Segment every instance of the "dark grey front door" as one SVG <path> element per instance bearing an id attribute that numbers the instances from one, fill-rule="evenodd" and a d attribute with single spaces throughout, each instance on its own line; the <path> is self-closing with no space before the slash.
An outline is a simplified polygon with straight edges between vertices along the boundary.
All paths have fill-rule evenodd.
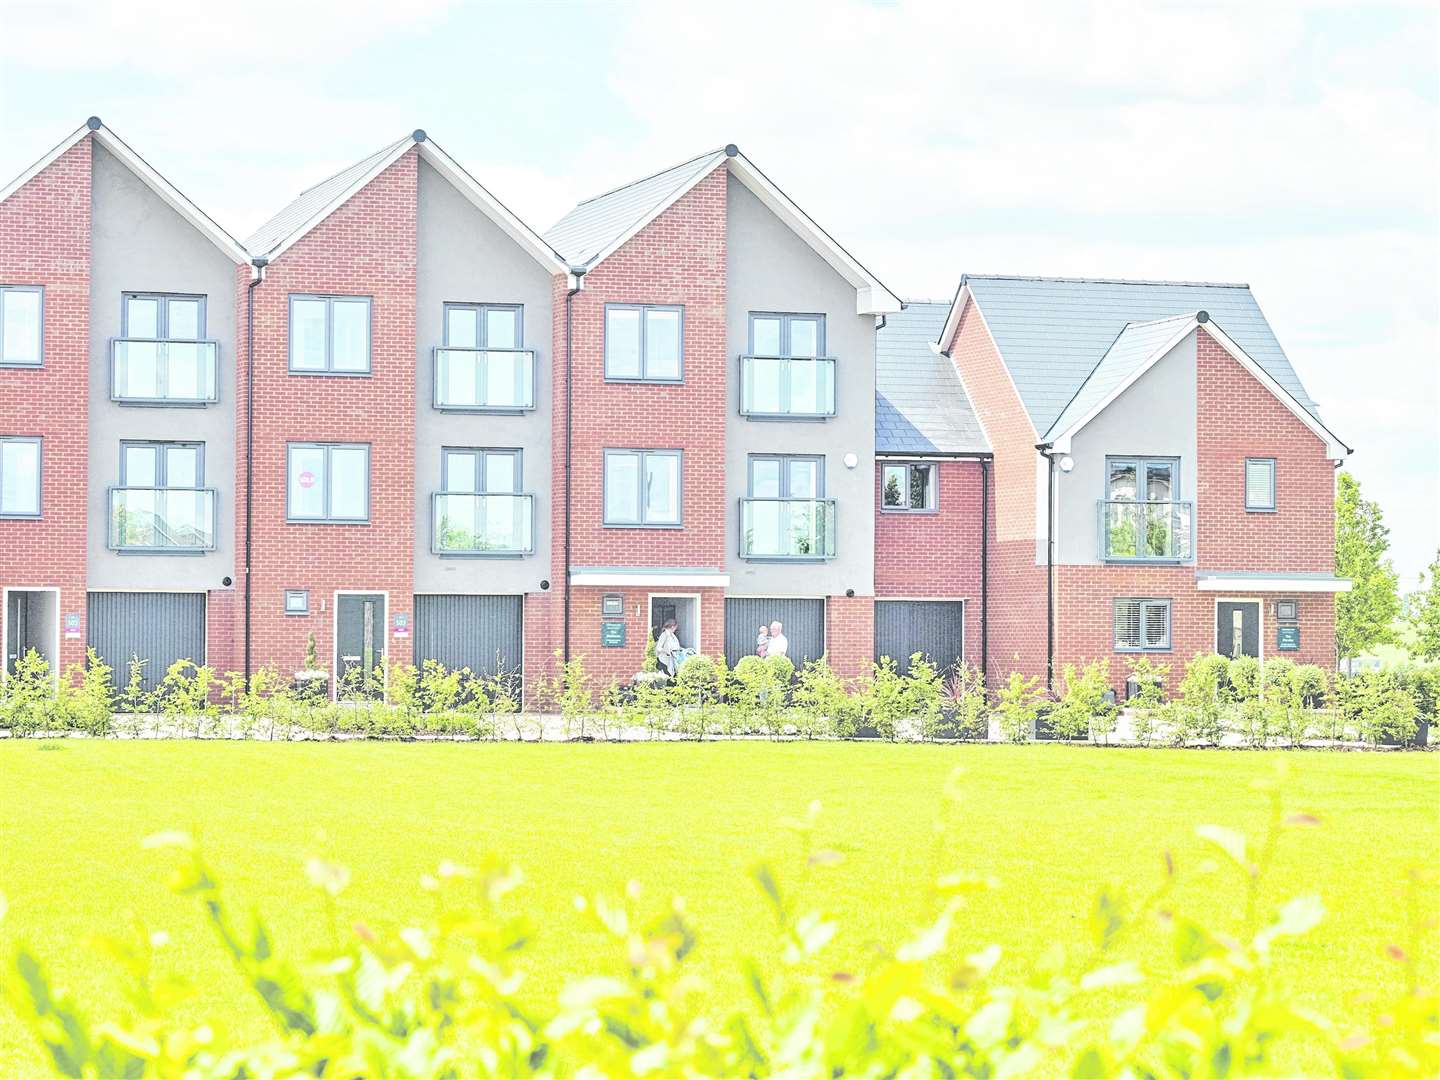
<path id="1" fill-rule="evenodd" d="M 8 594 L 7 609 L 5 616 L 6 636 L 5 649 L 7 674 L 15 674 L 17 661 L 32 647 L 36 647 L 30 638 L 28 626 L 28 607 L 25 593 L 17 591 Z"/>
<path id="2" fill-rule="evenodd" d="M 385 597 L 381 594 L 340 594 L 336 607 L 337 629 L 336 638 L 337 650 L 336 669 L 338 681 L 337 697 L 341 699 L 378 698 L 383 694 L 384 676 L 375 669 L 384 663 L 387 626 Z"/>
<path id="3" fill-rule="evenodd" d="M 1260 609 L 1258 601 L 1218 601 L 1217 606 L 1217 627 L 1216 640 L 1217 652 L 1228 657 L 1243 656 L 1260 657 Z"/>

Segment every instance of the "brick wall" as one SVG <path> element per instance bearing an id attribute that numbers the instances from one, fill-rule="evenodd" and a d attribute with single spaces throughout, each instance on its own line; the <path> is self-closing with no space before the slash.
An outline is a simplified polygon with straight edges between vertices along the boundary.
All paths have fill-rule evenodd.
<path id="1" fill-rule="evenodd" d="M 825 603 L 825 644 L 827 660 L 834 671 L 846 678 L 856 678 L 870 673 L 874 658 L 874 598 L 866 596 L 829 596 Z"/>
<path id="2" fill-rule="evenodd" d="M 413 583 L 417 156 L 413 149 L 267 267 L 265 282 L 255 290 L 255 500 L 252 658 L 255 665 L 274 664 L 289 672 L 302 662 L 307 634 L 315 633 L 322 664 L 333 666 L 334 590 L 389 592 L 389 617 L 410 613 Z M 370 522 L 356 525 L 289 524 L 285 521 L 287 441 L 370 443 Z M 293 292 L 371 296 L 371 373 L 366 378 L 288 374 L 288 298 Z M 244 330 L 247 274 L 240 274 L 237 298 L 242 341 L 237 364 L 237 436 L 243 448 L 246 427 Z M 309 588 L 311 615 L 301 617 L 283 615 L 283 591 L 288 588 Z M 237 478 L 237 551 L 244 551 L 244 449 Z M 391 662 L 410 662 L 410 637 L 396 638 L 386 627 L 387 649 Z"/>
<path id="3" fill-rule="evenodd" d="M 979 665 L 981 644 L 980 607 L 982 465 L 977 461 L 938 462 L 939 484 L 937 513 L 902 513 L 881 511 L 881 483 L 884 461 L 876 465 L 875 573 L 877 598 L 965 599 L 965 650 L 968 663 Z M 990 523 L 992 549 L 994 541 L 993 514 Z"/>
<path id="4" fill-rule="evenodd" d="M 59 587 L 61 615 L 79 615 L 83 635 L 60 640 L 60 666 L 83 662 L 85 649 L 88 410 L 90 249 L 92 137 L 88 134 L 0 205 L 0 284 L 43 284 L 43 365 L 42 369 L 0 368 L 0 435 L 42 437 L 42 518 L 38 520 L 0 520 L 0 587 Z"/>

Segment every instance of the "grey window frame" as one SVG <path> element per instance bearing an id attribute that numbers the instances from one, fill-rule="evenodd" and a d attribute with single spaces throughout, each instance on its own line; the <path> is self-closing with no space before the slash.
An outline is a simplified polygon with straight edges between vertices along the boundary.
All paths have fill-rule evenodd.
<path id="1" fill-rule="evenodd" d="M 879 501 L 881 513 L 920 514 L 939 514 L 940 506 L 939 477 L 938 464 L 934 462 L 912 461 L 880 460 L 881 469 Z M 929 470 L 931 474 L 930 490 L 932 494 L 932 505 L 925 507 L 914 507 L 910 505 L 911 483 L 911 469 L 924 468 Z M 906 480 L 903 490 L 906 504 L 902 506 L 887 506 L 884 499 L 885 487 L 885 469 L 901 467 L 906 468 Z"/>
<path id="2" fill-rule="evenodd" d="M 121 338 L 131 338 L 129 323 L 129 302 L 133 299 L 153 299 L 159 302 L 159 313 L 157 317 L 157 332 L 155 338 L 137 338 L 134 340 L 176 341 L 195 342 L 205 341 L 208 327 L 208 294 L 158 292 L 139 290 L 122 291 Z M 169 333 L 168 306 L 171 300 L 188 301 L 198 301 L 197 336 L 193 338 L 187 337 L 174 337 Z"/>
<path id="3" fill-rule="evenodd" d="M 738 389 L 739 414 L 750 420 L 803 422 L 826 421 L 838 415 L 840 389 L 836 369 L 835 359 L 827 354 L 827 319 L 824 313 L 764 311 L 749 311 L 747 325 L 747 352 L 741 359 L 740 385 Z M 779 411 L 760 411 L 747 409 L 745 403 L 745 361 L 758 358 L 765 359 L 829 361 L 831 365 L 830 371 L 832 407 L 829 412 L 794 412 L 784 408 Z M 791 322 L 798 320 L 818 322 L 816 352 L 813 357 L 793 355 L 791 340 Z M 777 319 L 781 322 L 779 351 L 775 354 L 757 353 L 755 345 L 755 323 L 757 319 Z M 789 405 L 790 387 L 788 377 L 781 381 L 782 405 Z"/>
<path id="4" fill-rule="evenodd" d="M 315 293 L 290 293 L 287 302 L 287 372 L 294 375 L 367 378 L 373 376 L 374 331 L 373 316 L 373 296 L 360 294 Z M 334 303 L 338 302 L 363 302 L 366 308 L 367 330 L 366 367 L 362 370 L 337 370 L 334 366 Z M 323 301 L 326 305 L 325 330 L 325 367 L 316 369 L 298 368 L 294 365 L 294 306 L 297 301 Z"/>
<path id="5" fill-rule="evenodd" d="M 827 329 L 825 313 L 765 311 L 749 311 L 748 316 L 748 353 L 752 356 L 772 356 L 789 359 L 794 358 L 791 349 L 791 321 L 811 321 L 818 322 L 816 353 L 814 357 L 801 357 L 801 359 L 827 359 L 826 348 Z M 774 354 L 760 354 L 756 352 L 754 331 L 756 319 L 779 319 L 781 323 L 781 347 L 779 352 Z"/>
<path id="6" fill-rule="evenodd" d="M 441 449 L 441 474 L 439 491 L 443 494 L 505 494 L 520 495 L 524 494 L 523 452 L 521 448 L 501 447 L 467 447 L 446 445 Z M 495 492 L 489 491 L 486 486 L 485 459 L 491 455 L 513 457 L 515 464 L 516 487 L 513 491 Z M 476 489 L 472 491 L 453 489 L 448 486 L 448 459 L 451 454 L 476 456 Z"/>
<path id="7" fill-rule="evenodd" d="M 1119 653 L 1159 653 L 1173 651 L 1173 606 L 1171 598 L 1145 597 L 1115 597 L 1112 602 L 1112 650 Z M 1140 634 L 1138 645 L 1122 644 L 1119 635 L 1119 608 L 1120 604 L 1139 604 Z M 1165 643 L 1160 646 L 1150 646 L 1146 644 L 1145 631 L 1147 610 L 1156 607 L 1163 607 L 1165 614 Z"/>
<path id="8" fill-rule="evenodd" d="M 1105 456 L 1104 489 L 1104 502 L 1123 501 L 1115 499 L 1110 489 L 1112 464 L 1135 464 L 1137 481 L 1137 502 L 1149 502 L 1148 498 L 1138 497 L 1143 494 L 1142 486 L 1147 466 L 1159 464 L 1169 465 L 1171 469 L 1172 486 L 1169 499 L 1163 501 L 1174 503 L 1182 502 L 1180 482 L 1181 474 L 1181 461 L 1179 457 L 1161 455 L 1157 456 L 1114 454 Z"/>
<path id="9" fill-rule="evenodd" d="M 1245 457 L 1242 477 L 1244 508 L 1247 512 L 1262 513 L 1272 513 L 1278 510 L 1278 473 L 1277 458 L 1271 457 Z M 1268 505 L 1251 504 L 1248 477 L 1251 464 L 1268 465 L 1270 477 L 1270 501 Z"/>
<path id="10" fill-rule="evenodd" d="M 288 617 L 303 616 L 310 614 L 309 601 L 309 589 L 284 589 L 283 614 Z M 297 608 L 291 608 L 291 598 L 299 597 L 301 606 Z"/>
<path id="11" fill-rule="evenodd" d="M 0 448 L 7 444 L 34 443 L 37 447 L 36 510 L 33 514 L 0 511 L 0 520 L 38 520 L 43 517 L 44 505 L 44 440 L 42 436 L 0 436 Z M 0 482 L 3 482 L 3 469 L 0 469 Z M 0 498 L 0 505 L 3 505 L 3 498 Z"/>
<path id="12" fill-rule="evenodd" d="M 602 455 L 602 489 L 601 494 L 602 526 L 607 528 L 680 529 L 684 528 L 684 492 L 683 449 L 628 448 L 605 448 Z M 646 459 L 652 456 L 673 457 L 677 462 L 677 490 L 676 494 L 677 518 L 674 522 L 650 522 L 645 519 L 645 493 L 643 484 L 646 468 Z M 613 522 L 608 517 L 609 460 L 618 455 L 638 456 L 640 483 L 637 496 L 637 520 L 633 522 Z"/>
<path id="13" fill-rule="evenodd" d="M 747 499 L 772 498 L 755 496 L 754 467 L 757 462 L 772 461 L 780 463 L 781 492 L 774 499 L 785 500 L 811 498 L 815 501 L 825 501 L 826 460 L 823 454 L 809 454 L 760 453 L 747 455 Z M 816 463 L 817 490 L 813 496 L 792 496 L 789 492 L 790 477 L 787 465 L 795 461 L 807 461 Z"/>
<path id="14" fill-rule="evenodd" d="M 442 303 L 442 340 L 444 348 L 473 348 L 479 351 L 486 351 L 490 349 L 488 342 L 488 323 L 484 316 L 491 311 L 513 311 L 516 315 L 516 339 L 518 343 L 514 348 L 519 351 L 525 351 L 524 322 L 524 305 L 520 303 L 504 303 L 447 301 Z M 449 331 L 450 327 L 449 314 L 452 310 L 468 310 L 477 312 L 478 342 L 473 346 L 459 346 L 451 342 Z"/>
<path id="15" fill-rule="evenodd" d="M 285 478 L 286 506 L 286 522 L 294 524 L 348 525 L 362 525 L 370 523 L 371 503 L 371 492 L 373 477 L 372 444 L 361 442 L 331 442 L 307 440 L 292 440 L 285 443 L 286 463 Z M 363 449 L 365 453 L 365 512 L 362 518 L 337 518 L 331 515 L 332 497 L 332 460 L 331 450 L 338 449 Z M 325 515 L 321 517 L 295 517 L 292 512 L 290 497 L 291 487 L 291 451 L 296 448 L 325 450 L 322 478 Z"/>
<path id="16" fill-rule="evenodd" d="M 120 440 L 119 488 L 129 487 L 126 471 L 126 450 L 132 448 L 152 448 L 157 450 L 156 483 L 142 486 L 158 489 L 193 490 L 204 490 L 205 454 L 205 442 L 192 440 Z M 165 450 L 173 447 L 193 448 L 197 451 L 196 483 L 192 486 L 170 485 L 166 473 Z"/>
<path id="17" fill-rule="evenodd" d="M 11 368 L 31 370 L 42 369 L 45 365 L 45 286 L 26 284 L 0 284 L 0 350 L 3 350 L 4 332 L 3 322 L 4 316 L 3 294 L 7 292 L 25 292 L 38 294 L 40 299 L 39 326 L 39 335 L 37 355 L 35 363 L 5 360 L 4 354 L 0 351 L 0 368 Z"/>
<path id="18" fill-rule="evenodd" d="M 685 309 L 683 304 L 617 303 L 604 304 L 603 349 L 604 381 L 616 383 L 645 383 L 663 385 L 683 385 L 685 370 Z M 648 321 L 646 316 L 649 311 L 674 311 L 679 315 L 678 350 L 678 374 L 673 377 L 653 377 L 648 375 Z M 640 312 L 640 376 L 611 376 L 610 371 L 610 351 L 609 318 L 611 310 L 632 310 Z"/>

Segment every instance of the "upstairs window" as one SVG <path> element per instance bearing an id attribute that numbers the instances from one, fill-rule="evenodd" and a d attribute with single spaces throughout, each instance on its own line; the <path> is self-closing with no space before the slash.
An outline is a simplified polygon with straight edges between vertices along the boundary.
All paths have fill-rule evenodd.
<path id="1" fill-rule="evenodd" d="M 608 304 L 605 310 L 605 379 L 616 381 L 681 382 L 683 377 L 683 307 L 676 306 Z"/>
<path id="2" fill-rule="evenodd" d="M 678 526 L 681 522 L 682 453 L 677 450 L 605 450 L 604 455 L 604 524 L 612 526 Z"/>
<path id="3" fill-rule="evenodd" d="M 933 463 L 911 463 L 907 464 L 885 464 L 882 469 L 881 509 L 888 511 L 935 511 L 938 501 L 935 467 Z"/>
<path id="4" fill-rule="evenodd" d="M 444 306 L 444 344 L 435 350 L 434 405 L 440 409 L 466 411 L 516 411 L 534 408 L 535 359 L 533 350 L 523 349 L 523 308 L 519 305 L 503 305 L 448 303 Z"/>
<path id="5" fill-rule="evenodd" d="M 287 519 L 294 522 L 361 523 L 368 521 L 369 501 L 369 446 L 364 444 L 291 443 L 287 445 Z"/>
<path id="6" fill-rule="evenodd" d="M 788 417 L 813 418 L 833 416 L 835 412 L 835 361 L 825 356 L 825 321 L 822 315 L 751 312 L 750 317 L 750 352 L 742 358 L 741 411 L 743 415 L 773 418 Z"/>
<path id="7" fill-rule="evenodd" d="M 206 297 L 191 295 L 128 293 L 123 296 L 122 336 L 112 341 L 112 400 L 128 403 L 157 404 L 203 404 L 217 400 L 217 343 L 204 340 L 206 331 Z"/>
<path id="8" fill-rule="evenodd" d="M 521 491 L 521 452 L 517 450 L 473 449 L 448 449 L 444 451 L 442 484 L 444 492 L 475 494 L 515 494 Z"/>
<path id="9" fill-rule="evenodd" d="M 0 285 L 0 366 L 18 366 L 37 367 L 42 365 L 43 349 L 43 288 L 39 286 Z"/>
<path id="10" fill-rule="evenodd" d="M 1276 462 L 1274 458 L 1247 458 L 1245 462 L 1245 510 L 1250 511 L 1274 511 L 1276 507 Z"/>
<path id="11" fill-rule="evenodd" d="M 371 372 L 371 300 L 365 297 L 323 296 L 297 296 L 290 297 L 289 334 L 289 370 L 293 373 L 354 375 Z"/>
<path id="12" fill-rule="evenodd" d="M 31 437 L 0 437 L 0 518 L 35 518 L 41 515 L 41 439 Z"/>
<path id="13" fill-rule="evenodd" d="M 164 488 L 197 489 L 203 487 L 203 444 L 192 443 L 140 442 L 124 442 L 121 446 L 120 482 L 122 487 L 151 489 Z"/>
<path id="14" fill-rule="evenodd" d="M 444 337 L 446 346 L 451 348 L 485 350 L 519 349 L 522 341 L 522 306 L 516 305 L 446 303 L 444 307 L 445 317 Z"/>

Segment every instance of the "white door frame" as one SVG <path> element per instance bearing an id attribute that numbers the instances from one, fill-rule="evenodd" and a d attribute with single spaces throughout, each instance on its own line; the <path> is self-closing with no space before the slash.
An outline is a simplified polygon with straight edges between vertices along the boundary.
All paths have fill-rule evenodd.
<path id="1" fill-rule="evenodd" d="M 1262 665 L 1265 657 L 1264 598 L 1249 596 L 1216 596 L 1214 605 L 1212 623 L 1212 651 L 1218 654 L 1218 608 L 1221 603 L 1244 604 L 1254 604 L 1257 610 L 1257 641 L 1259 652 L 1257 659 Z"/>
<path id="2" fill-rule="evenodd" d="M 703 607 L 700 593 L 656 592 L 647 592 L 646 621 L 647 636 L 650 631 L 653 612 L 653 600 L 657 598 L 668 599 L 689 599 L 695 602 L 695 641 L 692 646 L 693 650 L 697 653 L 703 653 L 700 644 L 702 637 L 702 623 Z"/>
<path id="3" fill-rule="evenodd" d="M 55 621 L 51 677 L 58 687 L 61 671 L 61 624 L 63 620 L 60 588 L 49 586 L 5 586 L 0 592 L 0 624 L 0 649 L 8 648 L 8 631 L 9 596 L 13 592 L 25 592 L 52 593 L 55 599 Z M 8 655 L 0 665 L 0 681 L 8 680 Z"/>
<path id="4" fill-rule="evenodd" d="M 381 595 L 384 599 L 385 609 L 382 631 L 382 647 L 384 656 L 382 694 L 388 696 L 389 652 L 391 610 L 389 590 L 380 589 L 338 589 L 333 592 L 331 617 L 332 627 L 332 646 L 330 652 L 331 666 L 338 669 L 339 664 L 338 639 L 338 630 L 339 598 L 344 595 L 367 596 Z M 338 683 L 341 672 L 334 669 L 330 682 L 330 697 L 332 701 L 338 701 Z M 413 624 L 411 631 L 413 641 Z"/>

